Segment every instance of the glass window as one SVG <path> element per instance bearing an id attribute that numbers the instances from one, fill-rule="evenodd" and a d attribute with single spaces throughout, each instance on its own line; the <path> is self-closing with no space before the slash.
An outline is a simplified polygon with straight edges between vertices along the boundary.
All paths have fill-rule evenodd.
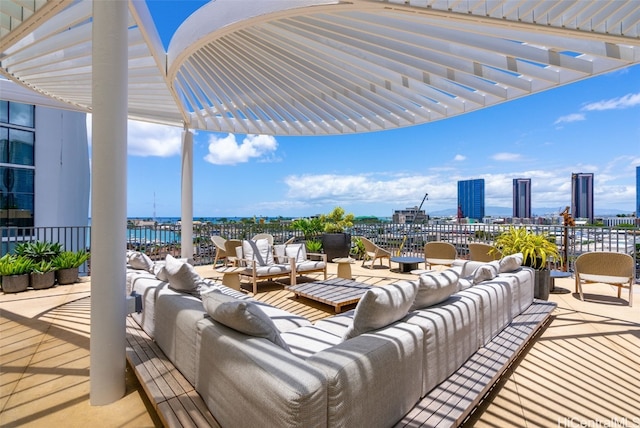
<path id="1" fill-rule="evenodd" d="M 4 127 L 0 127 L 0 163 L 8 163 L 9 155 L 9 128 Z"/>
<path id="2" fill-rule="evenodd" d="M 0 167 L 0 226 L 32 227 L 34 223 L 33 221 L 34 203 L 34 170 L 32 169 L 5 167 Z"/>
<path id="3" fill-rule="evenodd" d="M 10 103 L 9 108 L 9 123 L 16 125 L 34 128 L 34 106 L 25 104 L 17 103 Z"/>
<path id="4" fill-rule="evenodd" d="M 33 166 L 34 164 L 34 132 L 15 129 L 9 129 L 9 156 L 8 163 Z"/>
<path id="5" fill-rule="evenodd" d="M 0 122 L 4 123 L 8 123 L 8 101 L 0 101 Z"/>

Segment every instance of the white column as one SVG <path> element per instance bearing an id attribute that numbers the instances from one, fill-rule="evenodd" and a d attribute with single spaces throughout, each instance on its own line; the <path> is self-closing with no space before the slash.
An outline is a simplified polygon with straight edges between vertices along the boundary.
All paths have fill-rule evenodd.
<path id="1" fill-rule="evenodd" d="M 94 1 L 93 6 L 93 27 L 92 142 L 92 182 L 91 291 L 90 376 L 90 405 L 103 405 L 111 403 L 124 396 L 125 390 L 126 347 L 125 324 L 126 311 L 125 296 L 126 200 L 127 146 L 127 78 L 128 74 L 127 43 L 128 1 Z"/>
<path id="2" fill-rule="evenodd" d="M 182 134 L 182 171 L 181 181 L 182 183 L 181 192 L 181 257 L 191 259 L 193 256 L 193 165 L 193 133 L 185 129 Z"/>

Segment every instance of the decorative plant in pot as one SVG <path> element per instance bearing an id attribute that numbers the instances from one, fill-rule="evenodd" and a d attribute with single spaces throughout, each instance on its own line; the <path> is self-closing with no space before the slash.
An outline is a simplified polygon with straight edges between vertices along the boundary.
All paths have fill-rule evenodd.
<path id="1" fill-rule="evenodd" d="M 33 242 L 26 242 L 16 245 L 14 252 L 15 254 L 24 256 L 34 261 L 34 263 L 39 263 L 43 261 L 52 261 L 62 250 L 62 244 L 55 242 L 49 242 L 35 241 Z"/>
<path id="2" fill-rule="evenodd" d="M 557 246 L 552 236 L 546 233 L 537 234 L 530 231 L 523 227 L 518 228 L 511 226 L 508 230 L 499 235 L 495 240 L 491 253 L 499 252 L 504 256 L 517 253 L 523 253 L 523 265 L 531 267 L 535 270 L 535 298 L 548 299 L 550 284 L 550 272 L 547 267 L 547 262 L 552 260 L 562 262 Z"/>
<path id="3" fill-rule="evenodd" d="M 320 216 L 320 219 L 324 225 L 324 232 L 321 237 L 323 250 L 327 256 L 327 260 L 331 261 L 336 258 L 348 257 L 351 246 L 351 235 L 344 230 L 353 226 L 354 214 L 345 214 L 345 210 L 340 207 L 335 207 L 329 214 Z"/>
<path id="4" fill-rule="evenodd" d="M 67 251 L 63 251 L 51 262 L 56 269 L 56 277 L 58 284 L 63 285 L 75 283 L 78 279 L 79 267 L 89 259 L 90 254 L 84 250 L 77 251 L 79 252 Z"/>
<path id="5" fill-rule="evenodd" d="M 322 248 L 322 243 L 320 239 L 320 235 L 324 230 L 324 224 L 319 216 L 312 218 L 302 218 L 294 220 L 291 225 L 292 229 L 296 230 L 300 230 L 303 234 L 306 246 L 308 252 L 313 253 L 319 253 Z"/>
<path id="6" fill-rule="evenodd" d="M 14 293 L 24 291 L 29 287 L 29 273 L 33 270 L 34 262 L 25 256 L 17 256 L 9 254 L 6 254 L 0 258 L 0 276 L 2 276 L 2 289 L 4 293 Z"/>
<path id="7" fill-rule="evenodd" d="M 30 274 L 30 284 L 33 289 L 44 289 L 49 288 L 55 285 L 56 276 L 55 275 L 55 269 L 51 261 L 42 260 L 38 263 L 35 263 L 32 271 Z"/>

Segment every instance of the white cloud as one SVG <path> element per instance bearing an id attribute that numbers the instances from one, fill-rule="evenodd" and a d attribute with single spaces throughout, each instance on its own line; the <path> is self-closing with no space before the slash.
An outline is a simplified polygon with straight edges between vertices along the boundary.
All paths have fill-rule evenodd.
<path id="1" fill-rule="evenodd" d="M 145 157 L 149 156 L 168 157 L 180 154 L 182 134 L 182 128 L 130 120 L 128 122 L 127 137 L 128 143 L 127 149 L 128 155 Z M 92 117 L 89 113 L 86 120 L 88 136 L 90 146 L 92 143 Z"/>
<path id="2" fill-rule="evenodd" d="M 460 154 L 456 154 L 454 158 L 454 161 L 463 161 L 467 159 L 466 156 Z"/>
<path id="3" fill-rule="evenodd" d="M 519 154 L 514 153 L 500 152 L 502 153 L 497 153 L 492 156 L 492 160 L 493 159 L 497 161 L 517 161 L 522 160 L 522 156 Z"/>
<path id="4" fill-rule="evenodd" d="M 564 116 L 562 116 L 555 121 L 554 123 L 555 125 L 563 123 L 568 123 L 587 120 L 584 114 L 578 113 L 573 113 L 575 114 L 571 114 Z"/>
<path id="5" fill-rule="evenodd" d="M 204 158 L 207 162 L 218 165 L 234 165 L 240 163 L 245 163 L 254 158 L 266 161 L 274 161 L 273 155 L 277 149 L 278 145 L 276 140 L 273 136 L 261 135 L 248 135 L 243 139 L 241 144 L 238 143 L 234 134 L 228 134 L 226 137 L 220 138 L 214 135 L 210 136 L 208 148 L 209 152 Z"/>
<path id="6" fill-rule="evenodd" d="M 640 92 L 635 94 L 628 94 L 624 96 L 607 100 L 603 100 L 585 105 L 582 109 L 584 111 L 600 111 L 616 109 L 623 109 L 635 107 L 640 105 Z"/>

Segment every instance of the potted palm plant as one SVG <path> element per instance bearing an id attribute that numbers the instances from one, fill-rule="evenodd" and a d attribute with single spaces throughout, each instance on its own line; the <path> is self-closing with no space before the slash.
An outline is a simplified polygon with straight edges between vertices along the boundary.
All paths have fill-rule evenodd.
<path id="1" fill-rule="evenodd" d="M 84 250 L 77 251 L 79 252 L 67 251 L 63 251 L 53 259 L 52 263 L 56 269 L 56 279 L 59 285 L 63 285 L 75 283 L 78 279 L 79 267 L 89 259 L 90 254 Z"/>
<path id="2" fill-rule="evenodd" d="M 2 278 L 2 289 L 4 293 L 15 293 L 25 291 L 29 285 L 29 274 L 33 269 L 34 262 L 25 256 L 17 256 L 9 254 L 6 254 L 0 258 L 0 275 Z"/>
<path id="3" fill-rule="evenodd" d="M 353 226 L 354 214 L 345 214 L 345 210 L 340 207 L 335 207 L 329 214 L 320 216 L 320 220 L 324 225 L 324 232 L 321 237 L 323 250 L 327 256 L 327 260 L 331 261 L 336 258 L 343 258 L 349 256 L 351 245 L 351 235 L 344 230 Z"/>
<path id="4" fill-rule="evenodd" d="M 562 262 L 555 239 L 547 233 L 536 234 L 523 227 L 518 228 L 511 226 L 508 230 L 499 235 L 494 241 L 493 248 L 489 251 L 491 254 L 500 253 L 505 256 L 517 253 L 523 253 L 523 265 L 531 267 L 535 270 L 535 287 L 534 294 L 536 298 L 544 299 L 548 299 L 550 287 L 550 272 L 548 268 L 548 261 L 558 261 Z"/>
<path id="5" fill-rule="evenodd" d="M 44 289 L 49 288 L 55 285 L 55 269 L 51 261 L 42 260 L 38 263 L 35 263 L 32 271 L 30 274 L 30 284 L 33 289 Z"/>

